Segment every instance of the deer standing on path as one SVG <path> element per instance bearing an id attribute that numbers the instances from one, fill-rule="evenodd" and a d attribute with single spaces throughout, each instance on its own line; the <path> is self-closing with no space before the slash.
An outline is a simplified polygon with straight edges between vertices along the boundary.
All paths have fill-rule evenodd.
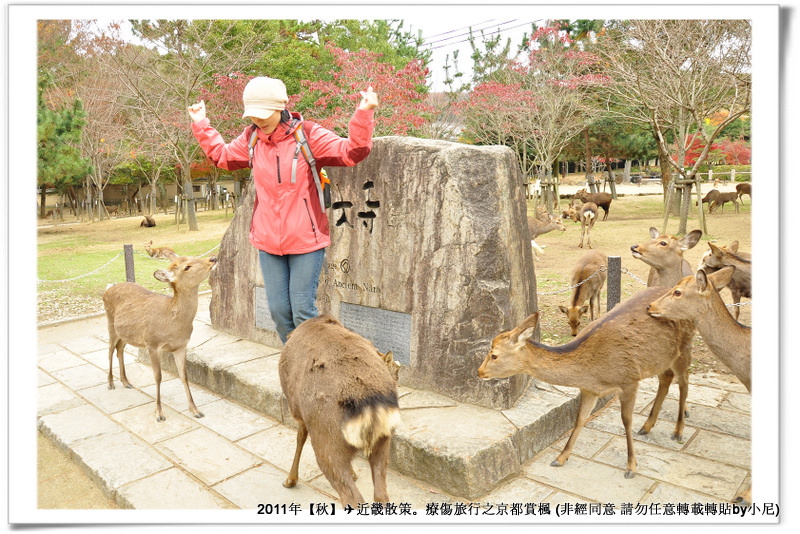
<path id="1" fill-rule="evenodd" d="M 173 352 L 178 374 L 183 384 L 190 411 L 195 417 L 204 417 L 195 405 L 191 395 L 186 373 L 186 350 L 192 331 L 198 304 L 198 288 L 216 266 L 218 261 L 213 257 L 206 259 L 200 258 L 178 257 L 167 268 L 156 271 L 154 277 L 171 285 L 173 290 L 173 297 L 152 292 L 137 284 L 128 282 L 110 285 L 102 296 L 108 322 L 109 338 L 109 362 L 108 389 L 115 389 L 112 372 L 113 354 L 116 349 L 119 365 L 120 380 L 125 388 L 132 388 L 126 376 L 124 361 L 124 349 L 127 344 L 146 349 L 149 353 L 156 386 L 156 420 L 160 422 L 165 420 L 162 409 L 160 393 L 162 351 Z"/>
<path id="2" fill-rule="evenodd" d="M 149 256 L 155 259 L 163 259 L 172 260 L 176 259 L 178 255 L 173 249 L 166 247 L 152 247 L 153 241 L 151 240 L 144 247 Z"/>
<path id="3" fill-rule="evenodd" d="M 698 269 L 710 274 L 728 265 L 736 268 L 731 279 L 727 282 L 727 286 L 731 293 L 734 306 L 733 317 L 738 321 L 740 310 L 739 304 L 742 297 L 752 298 L 751 283 L 751 254 L 738 251 L 739 241 L 733 241 L 729 245 L 720 247 L 709 242 L 710 250 L 702 257 Z"/>
<path id="4" fill-rule="evenodd" d="M 747 194 L 750 198 L 752 204 L 752 197 L 751 193 L 752 187 L 750 183 L 738 183 L 736 186 L 737 195 L 740 202 L 742 202 L 742 196 Z"/>
<path id="5" fill-rule="evenodd" d="M 631 246 L 632 256 L 650 266 L 647 287 L 655 287 L 670 288 L 685 276 L 692 273 L 691 265 L 683 258 L 683 253 L 696 245 L 702 235 L 702 230 L 694 230 L 682 238 L 668 235 L 661 235 L 656 228 L 651 227 L 649 232 L 652 240 Z M 668 371 L 659 376 L 659 386 L 654 405 L 660 405 L 667 393 L 674 377 Z M 680 348 L 683 359 L 690 362 L 692 358 L 692 334 Z M 684 321 L 682 326 L 694 332 L 694 328 L 691 322 Z M 684 378 L 688 383 L 688 366 Z"/>
<path id="6" fill-rule="evenodd" d="M 588 236 L 587 247 L 592 249 L 591 242 L 591 230 L 598 218 L 598 206 L 592 202 L 585 202 L 579 210 L 578 214 L 581 224 L 581 241 L 578 248 L 583 248 L 584 234 Z"/>
<path id="7" fill-rule="evenodd" d="M 555 347 L 543 345 L 532 340 L 538 320 L 538 313 L 534 313 L 513 330 L 500 334 L 493 340 L 491 349 L 478 370 L 478 377 L 482 379 L 503 378 L 525 373 L 555 385 L 579 388 L 581 392 L 580 403 L 574 428 L 565 447 L 551 466 L 563 466 L 569 457 L 579 434 L 599 398 L 610 393 L 618 393 L 628 450 L 625 478 L 633 478 L 637 467 L 633 445 L 632 422 L 639 381 L 652 376 L 666 374 L 677 376 L 680 387 L 678 418 L 672 438 L 681 441 L 684 428 L 684 417 L 688 387 L 688 368 L 691 362 L 682 356 L 681 347 L 691 342 L 694 330 L 685 323 L 656 319 L 647 313 L 648 304 L 666 292 L 665 288 L 648 288 L 613 308 L 606 316 L 591 323 L 570 343 Z M 639 433 L 644 434 L 651 430 L 657 419 L 662 404 L 658 400 Z"/>
<path id="8" fill-rule="evenodd" d="M 734 374 L 751 392 L 751 329 L 739 323 L 731 316 L 719 294 L 717 288 L 728 284 L 734 273 L 735 267 L 728 266 L 708 275 L 702 270 L 698 271 L 695 276 L 687 276 L 668 292 L 651 303 L 648 307 L 648 312 L 654 317 L 675 320 L 691 320 L 709 348 Z M 751 502 L 751 487 L 736 499 Z"/>
<path id="9" fill-rule="evenodd" d="M 572 336 L 576 336 L 580 326 L 582 316 L 589 310 L 591 319 L 595 320 L 595 306 L 600 316 L 600 296 L 603 286 L 606 282 L 607 256 L 599 251 L 589 251 L 580 257 L 572 272 L 571 284 L 573 288 L 569 307 L 559 306 L 560 311 L 566 313 Z M 583 304 L 588 300 L 588 305 Z"/>
<path id="10" fill-rule="evenodd" d="M 388 464 L 391 438 L 395 427 L 400 423 L 397 388 L 398 367 L 390 353 L 381 355 L 368 340 L 344 327 L 333 317 L 325 315 L 302 322 L 290 335 L 279 360 L 280 383 L 292 415 L 298 424 L 296 452 L 288 477 L 283 485 L 289 489 L 297 484 L 300 457 L 305 441 L 309 436 L 320 469 L 337 492 L 343 505 L 356 507 L 365 501 L 354 482 L 355 475 L 351 463 L 357 451 L 363 451 L 371 466 L 375 502 L 389 502 L 386 484 L 386 468 Z"/>

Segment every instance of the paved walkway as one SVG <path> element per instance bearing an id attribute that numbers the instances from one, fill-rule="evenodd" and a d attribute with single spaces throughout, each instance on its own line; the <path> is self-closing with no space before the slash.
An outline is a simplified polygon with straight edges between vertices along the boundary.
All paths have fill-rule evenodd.
<path id="1" fill-rule="evenodd" d="M 39 328 L 38 427 L 77 463 L 124 509 L 243 509 L 252 522 L 267 519 L 258 511 L 284 514 L 305 516 L 312 505 L 329 506 L 337 497 L 317 466 L 308 442 L 300 468 L 301 481 L 294 490 L 281 487 L 293 457 L 296 432 L 261 406 L 270 400 L 236 401 L 215 391 L 225 391 L 225 378 L 214 374 L 215 388 L 201 387 L 193 377 L 192 394 L 205 417 L 197 420 L 189 415 L 180 380 L 167 372 L 161 385 L 166 422 L 154 421 L 154 383 L 151 369 L 129 348 L 126 372 L 135 389 L 107 389 L 107 335 L 104 316 Z M 510 515 L 551 514 L 555 520 L 556 510 L 613 511 L 618 517 L 641 502 L 654 514 L 652 503 L 686 504 L 691 516 L 693 503 L 718 503 L 728 502 L 750 479 L 750 397 L 744 387 L 727 376 L 692 376 L 685 441 L 681 444 L 669 439 L 675 419 L 677 386 L 673 386 L 659 421 L 650 436 L 635 436 L 638 476 L 625 480 L 626 446 L 616 398 L 595 414 L 581 434 L 571 458 L 563 468 L 549 466 L 566 440 L 563 429 L 572 426 L 572 415 L 556 436 L 521 462 L 517 457 L 517 469 L 476 498 L 465 499 L 443 489 L 433 481 L 453 483 L 445 471 L 414 477 L 391 463 L 387 482 L 391 499 L 400 506 L 391 511 L 396 515 L 456 515 L 493 514 L 504 510 Z M 488 431 L 484 409 L 461 406 L 445 398 L 400 387 L 403 422 L 392 448 L 401 448 L 414 437 L 462 463 L 479 454 L 474 447 Z M 217 355 L 202 373 L 253 357 L 253 344 L 215 332 L 210 325 L 206 296 L 202 298 L 192 341 L 195 351 Z M 640 425 L 646 417 L 657 384 L 653 378 L 642 383 L 633 424 Z M 368 463 L 357 456 L 358 485 L 366 498 L 372 495 Z M 537 382 L 531 387 L 547 395 L 562 394 L 574 399 L 575 393 Z M 522 408 L 493 413 L 512 429 Z M 533 441 L 534 433 L 514 432 L 505 442 Z M 277 381 L 276 369 L 273 376 L 251 372 L 253 382 Z M 259 346 L 258 350 L 276 362 L 280 350 Z M 434 429 L 445 434 L 445 444 L 435 442 Z M 467 478 L 486 476 L 479 470 L 466 477 L 464 484 L 477 484 Z M 514 448 L 500 455 L 518 454 Z M 194 514 L 181 518 L 190 523 Z"/>

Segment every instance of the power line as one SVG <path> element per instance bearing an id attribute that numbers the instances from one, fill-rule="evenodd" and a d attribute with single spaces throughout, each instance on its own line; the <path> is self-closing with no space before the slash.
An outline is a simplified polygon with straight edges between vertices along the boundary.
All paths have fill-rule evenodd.
<path id="1" fill-rule="evenodd" d="M 516 22 L 516 18 L 515 19 L 494 25 L 496 24 L 487 25 L 486 28 L 479 28 L 475 27 L 485 23 L 481 23 L 477 25 L 473 25 L 443 33 L 439 35 L 444 35 L 452 33 L 466 29 L 473 30 L 479 30 L 497 27 Z M 429 46 L 432 44 L 436 43 L 466 36 L 470 34 L 470 32 L 468 32 L 436 40 L 425 39 L 422 41 L 428 41 L 424 44 Z M 493 22 L 493 20 L 489 20 L 491 21 L 486 22 Z"/>
<path id="2" fill-rule="evenodd" d="M 484 34 L 490 36 L 531 24 L 533 22 L 527 22 L 511 27 L 486 33 Z M 431 46 L 430 49 L 435 50 L 464 43 L 469 42 L 469 39 L 464 39 L 464 40 L 456 42 L 438 45 L 439 46 Z M 469 33 L 458 36 L 462 37 L 469 34 Z"/>
<path id="3" fill-rule="evenodd" d="M 436 37 L 450 34 L 455 32 L 464 30 L 472 27 L 473 26 L 477 26 L 489 23 L 494 21 L 496 19 L 489 19 L 489 20 L 478 23 L 474 25 L 466 26 L 448 31 L 436 34 L 423 38 L 423 41 L 427 41 Z"/>

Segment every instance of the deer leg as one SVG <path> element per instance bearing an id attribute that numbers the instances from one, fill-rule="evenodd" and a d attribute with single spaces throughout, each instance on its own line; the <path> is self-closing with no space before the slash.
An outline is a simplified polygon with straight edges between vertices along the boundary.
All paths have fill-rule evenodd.
<path id="1" fill-rule="evenodd" d="M 112 333 L 110 333 L 109 348 L 109 360 L 108 383 L 108 389 L 111 390 L 115 389 L 115 388 L 112 370 L 113 364 L 113 356 L 119 339 Z"/>
<path id="2" fill-rule="evenodd" d="M 633 415 L 638 387 L 638 383 L 634 383 L 619 394 L 622 421 L 625 430 L 627 446 L 627 460 L 625 478 L 632 478 L 636 475 L 637 465 L 632 434 L 632 429 Z"/>
<path id="3" fill-rule="evenodd" d="M 354 449 L 345 443 L 341 436 L 323 443 L 316 443 L 312 434 L 311 439 L 318 464 L 325 477 L 337 492 L 344 507 L 350 506 L 354 508 L 365 501 L 352 478 L 352 459 L 354 455 Z"/>
<path id="4" fill-rule="evenodd" d="M 190 390 L 186 370 L 186 347 L 182 347 L 174 352 L 174 358 L 178 374 L 183 384 L 188 403 L 189 409 L 195 418 L 200 418 L 205 417 L 203 413 L 199 411 L 194 402 Z"/>
<path id="5" fill-rule="evenodd" d="M 550 465 L 556 467 L 563 466 L 569 457 L 579 434 L 596 403 L 598 396 L 581 390 L 581 396 L 575 426 L 569 438 L 567 443 L 562 451 L 558 456 Z"/>
<path id="6" fill-rule="evenodd" d="M 679 386 L 679 405 L 675 430 L 672 436 L 672 439 L 681 443 L 683 442 L 683 435 L 685 420 L 686 405 L 688 394 L 688 370 L 690 359 L 682 357 L 677 359 L 673 365 Z"/>
<path id="7" fill-rule="evenodd" d="M 591 232 L 592 226 L 591 223 L 587 229 L 587 244 L 588 248 L 592 249 L 591 240 Z"/>
<path id="8" fill-rule="evenodd" d="M 579 245 L 579 248 L 583 248 L 584 236 L 585 230 L 585 226 L 586 225 L 582 224 L 581 233 L 581 241 Z"/>
<path id="9" fill-rule="evenodd" d="M 390 436 L 385 436 L 378 441 L 369 457 L 374 489 L 374 502 L 389 502 L 388 492 L 386 485 L 386 470 L 389 458 L 390 446 Z"/>
<path id="10" fill-rule="evenodd" d="M 739 316 L 740 312 L 740 308 L 739 304 L 741 299 L 741 294 L 739 290 L 735 290 L 731 289 L 731 292 L 733 303 L 738 305 L 734 307 L 734 314 L 733 312 L 734 319 L 738 321 Z"/>
<path id="11" fill-rule="evenodd" d="M 671 384 L 674 377 L 674 373 L 672 369 L 669 369 L 658 375 L 659 384 L 656 396 L 650 413 L 646 421 L 642 427 L 638 432 L 638 434 L 643 435 L 649 433 L 655 424 Z"/>
<path id="12" fill-rule="evenodd" d="M 128 380 L 126 375 L 124 359 L 124 351 L 126 343 L 120 339 L 117 343 L 116 348 L 117 355 L 119 363 L 120 373 L 120 380 L 125 387 L 131 389 L 133 387 Z"/>
<path id="13" fill-rule="evenodd" d="M 154 347 L 148 347 L 148 351 L 151 359 L 151 365 L 154 375 L 156 390 L 156 404 L 155 413 L 157 422 L 165 421 L 165 417 L 164 417 L 161 403 L 160 388 L 162 376 L 161 365 L 161 355 L 159 350 Z"/>
<path id="14" fill-rule="evenodd" d="M 288 476 L 286 480 L 283 484 L 284 487 L 291 488 L 296 486 L 298 479 L 299 464 L 303 447 L 308 435 L 307 428 L 302 420 L 298 420 L 298 427 L 296 449 L 292 465 Z"/>

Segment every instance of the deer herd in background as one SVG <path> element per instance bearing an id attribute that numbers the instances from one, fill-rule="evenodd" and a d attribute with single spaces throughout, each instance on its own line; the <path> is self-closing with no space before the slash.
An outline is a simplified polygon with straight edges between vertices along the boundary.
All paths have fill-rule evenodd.
<path id="1" fill-rule="evenodd" d="M 556 385 L 579 388 L 581 394 L 576 423 L 564 448 L 551 465 L 562 466 L 568 460 L 580 432 L 600 397 L 614 393 L 619 398 L 627 445 L 626 479 L 636 475 L 637 465 L 633 443 L 633 416 L 639 381 L 656 375 L 659 386 L 649 415 L 638 433 L 647 434 L 653 429 L 673 379 L 679 384 L 679 407 L 672 439 L 682 442 L 685 421 L 693 340 L 696 330 L 714 354 L 751 390 L 751 328 L 738 323 L 739 307 L 731 314 L 718 293 L 727 286 L 735 304 L 743 297 L 751 298 L 751 255 L 739 250 L 737 240 L 723 247 L 711 243 L 695 274 L 683 255 L 702 237 L 699 229 L 679 238 L 650 229 L 650 239 L 631 246 L 632 256 L 650 266 L 647 288 L 602 315 L 599 296 L 606 281 L 607 255 L 595 250 L 586 251 L 572 270 L 570 306 L 561 306 L 574 339 L 563 346 L 548 346 L 535 341 L 539 312 L 533 313 L 514 329 L 497 335 L 476 374 L 481 380 L 500 379 L 524 373 Z M 380 354 L 373 344 L 329 316 L 308 320 L 291 333 L 279 361 L 280 384 L 298 426 L 296 452 L 284 487 L 297 485 L 299 461 L 305 440 L 309 436 L 319 467 L 338 494 L 343 505 L 355 506 L 365 500 L 355 485 L 351 460 L 361 450 L 371 465 L 375 502 L 389 502 L 386 475 L 391 437 L 400 422 L 397 387 L 399 367 L 390 353 Z M 193 402 L 186 374 L 186 350 L 198 304 L 198 287 L 214 271 L 218 260 L 180 256 L 168 247 L 153 247 L 152 240 L 144 246 L 150 258 L 169 260 L 169 267 L 155 271 L 154 277 L 172 286 L 173 296 L 160 295 L 131 282 L 108 286 L 103 297 L 109 329 L 109 389 L 115 389 L 111 369 L 115 350 L 118 355 L 120 382 L 130 389 L 122 356 L 126 344 L 148 349 L 156 384 L 156 421 L 165 421 L 160 395 L 162 352 L 171 351 L 193 416 L 204 417 Z M 582 223 L 581 249 L 585 233 L 591 249 L 591 232 L 602 208 L 604 221 L 608 217 L 612 195 L 581 190 L 559 218 L 542 211 L 527 220 L 534 251 L 542 253 L 534 239 L 550 230 L 566 231 L 562 217 Z M 709 213 L 730 201 L 737 208 L 742 194 L 750 194 L 750 184 L 738 184 L 736 193 L 708 192 Z M 750 488 L 735 499 L 751 503 Z M 581 331 L 581 317 L 589 312 L 591 322 Z"/>

